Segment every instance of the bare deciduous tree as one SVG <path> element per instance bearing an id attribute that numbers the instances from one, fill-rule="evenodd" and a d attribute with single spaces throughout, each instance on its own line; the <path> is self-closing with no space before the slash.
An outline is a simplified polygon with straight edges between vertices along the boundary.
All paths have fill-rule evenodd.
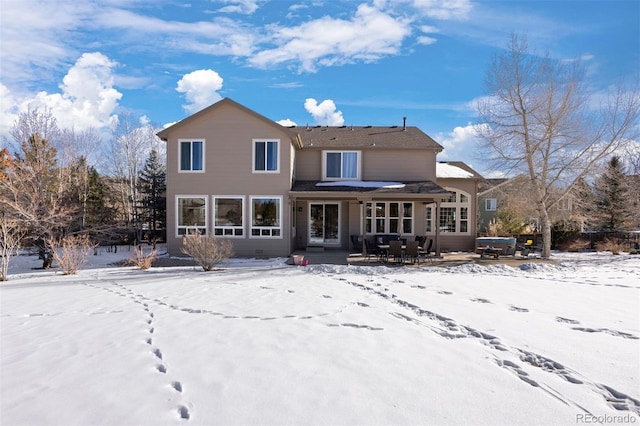
<path id="1" fill-rule="evenodd" d="M 15 255 L 20 245 L 23 235 L 19 227 L 19 224 L 17 220 L 10 218 L 4 214 L 0 213 L 0 281 L 6 281 L 8 278 L 8 269 L 11 258 Z"/>
<path id="2" fill-rule="evenodd" d="M 136 122 L 128 115 L 118 116 L 118 120 L 113 129 L 113 135 L 111 143 L 111 173 L 117 180 L 119 184 L 121 202 L 124 208 L 124 218 L 127 225 L 139 230 L 141 216 L 139 211 L 141 202 L 138 179 L 145 160 L 149 152 L 158 145 L 159 140 L 155 134 L 156 130 L 148 124 L 140 124 Z"/>
<path id="3" fill-rule="evenodd" d="M 11 159 L 11 166 L 0 181 L 0 210 L 21 221 L 24 227 L 33 238 L 44 240 L 57 231 L 66 228 L 72 221 L 76 212 L 75 206 L 65 202 L 69 187 L 68 168 L 58 167 L 58 150 L 63 146 L 55 119 L 49 111 L 30 110 L 20 114 L 11 131 L 12 143 L 17 149 L 15 157 Z"/>
<path id="4" fill-rule="evenodd" d="M 487 71 L 486 84 L 489 96 L 479 102 L 478 108 L 483 123 L 475 127 L 486 146 L 485 152 L 494 165 L 521 172 L 528 176 L 541 226 L 544 242 L 542 257 L 549 257 L 551 244 L 551 224 L 549 212 L 592 168 L 623 145 L 638 138 L 638 123 L 640 100 L 637 83 L 628 91 L 620 85 L 604 100 L 599 108 L 594 105 L 595 96 L 591 96 L 583 78 L 583 69 L 577 61 L 567 62 L 539 56 L 529 50 L 526 39 L 513 35 L 504 53 L 496 56 Z"/>

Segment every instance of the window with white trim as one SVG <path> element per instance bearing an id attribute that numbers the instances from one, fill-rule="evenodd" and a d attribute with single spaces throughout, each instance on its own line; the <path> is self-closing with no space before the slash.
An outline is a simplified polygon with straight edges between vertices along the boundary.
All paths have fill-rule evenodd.
<path id="1" fill-rule="evenodd" d="M 414 202 L 370 202 L 366 204 L 365 218 L 366 234 L 414 234 Z"/>
<path id="2" fill-rule="evenodd" d="M 213 232 L 215 236 L 234 237 L 244 237 L 244 197 L 218 197 L 214 196 L 213 201 Z"/>
<path id="3" fill-rule="evenodd" d="M 440 207 L 440 214 L 438 220 L 439 232 L 446 233 L 451 233 L 468 234 L 470 231 L 470 217 L 469 213 L 471 207 L 469 194 L 446 188 L 452 193 L 448 198 L 443 200 Z M 433 225 L 434 217 L 435 205 L 426 207 L 425 227 L 427 233 L 434 233 L 435 229 Z"/>
<path id="4" fill-rule="evenodd" d="M 179 172 L 204 172 L 204 140 L 179 140 Z"/>
<path id="5" fill-rule="evenodd" d="M 323 180 L 360 180 L 360 159 L 361 155 L 360 151 L 323 151 Z"/>
<path id="6" fill-rule="evenodd" d="M 282 238 L 282 197 L 255 196 L 251 198 L 251 237 L 271 237 Z"/>
<path id="7" fill-rule="evenodd" d="M 197 233 L 205 236 L 207 228 L 207 196 L 176 196 L 177 236 L 189 235 Z"/>
<path id="8" fill-rule="evenodd" d="M 253 139 L 253 172 L 266 173 L 279 173 L 279 148 L 280 140 L 263 140 Z"/>
<path id="9" fill-rule="evenodd" d="M 493 198 L 490 198 L 485 200 L 485 210 L 488 211 L 496 211 L 497 209 L 497 199 Z"/>

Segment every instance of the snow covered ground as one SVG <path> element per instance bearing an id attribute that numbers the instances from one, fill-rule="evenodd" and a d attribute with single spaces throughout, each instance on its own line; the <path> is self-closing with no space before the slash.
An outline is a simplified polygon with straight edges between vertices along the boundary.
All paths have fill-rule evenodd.
<path id="1" fill-rule="evenodd" d="M 129 252 L 92 256 L 90 266 L 73 277 L 36 269 L 40 264 L 36 257 L 19 256 L 12 261 L 10 281 L 0 284 L 0 424 L 5 425 L 202 425 L 289 424 L 316 425 L 529 424 L 640 423 L 640 256 L 613 256 L 608 253 L 553 254 L 559 265 L 524 263 L 519 267 L 466 265 L 449 268 L 400 268 L 323 265 L 288 266 L 284 259 L 235 260 L 221 270 L 207 273 L 193 267 L 153 268 L 147 271 L 108 265 Z"/>

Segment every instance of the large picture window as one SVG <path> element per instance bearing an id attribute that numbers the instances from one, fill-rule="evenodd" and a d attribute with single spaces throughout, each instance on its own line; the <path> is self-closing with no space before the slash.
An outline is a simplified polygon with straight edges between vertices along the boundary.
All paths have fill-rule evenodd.
<path id="1" fill-rule="evenodd" d="M 274 141 L 260 140 L 254 140 L 253 153 L 253 172 L 279 172 L 279 141 L 275 140 Z"/>
<path id="2" fill-rule="evenodd" d="M 469 226 L 470 196 L 463 192 L 450 189 L 446 189 L 451 191 L 451 195 L 441 203 L 439 219 L 437 217 L 437 223 L 439 227 L 439 231 L 443 233 L 454 233 L 467 234 L 471 231 Z M 434 213 L 435 209 L 435 205 L 426 207 L 425 228 L 427 233 L 435 233 L 435 228 L 433 222 L 435 217 Z"/>
<path id="3" fill-rule="evenodd" d="M 360 180 L 360 151 L 323 151 L 323 180 L 345 180 L 347 179 Z"/>
<path id="4" fill-rule="evenodd" d="M 198 233 L 204 235 L 206 234 L 207 225 L 206 221 L 207 213 L 207 197 L 203 196 L 179 196 L 176 198 L 177 212 L 177 236 L 188 235 Z"/>
<path id="5" fill-rule="evenodd" d="M 251 237 L 281 237 L 282 223 L 282 211 L 281 207 L 282 201 L 282 197 L 251 197 Z"/>
<path id="6" fill-rule="evenodd" d="M 244 237 L 244 197 L 214 197 L 213 202 L 214 211 L 213 215 L 214 219 L 213 231 L 215 236 L 236 237 Z"/>
<path id="7" fill-rule="evenodd" d="M 204 141 L 200 140 L 195 140 L 191 141 L 181 140 L 179 143 L 179 156 L 180 172 L 200 172 L 204 171 Z"/>
<path id="8" fill-rule="evenodd" d="M 367 234 L 401 234 L 410 235 L 414 233 L 414 206 L 412 202 L 375 202 L 366 204 L 366 215 L 365 222 Z"/>

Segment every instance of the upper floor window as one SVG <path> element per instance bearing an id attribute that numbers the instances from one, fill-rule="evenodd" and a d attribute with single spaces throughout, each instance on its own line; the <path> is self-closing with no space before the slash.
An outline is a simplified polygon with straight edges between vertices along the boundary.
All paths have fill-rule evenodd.
<path id="1" fill-rule="evenodd" d="M 323 151 L 323 180 L 334 179 L 342 180 L 349 179 L 360 180 L 360 151 Z"/>
<path id="2" fill-rule="evenodd" d="M 488 211 L 496 211 L 497 209 L 497 199 L 493 198 L 490 198 L 485 200 L 485 210 Z"/>
<path id="3" fill-rule="evenodd" d="M 253 140 L 253 172 L 279 172 L 279 140 Z"/>
<path id="4" fill-rule="evenodd" d="M 179 157 L 180 171 L 183 172 L 200 172 L 204 171 L 204 140 L 179 140 Z"/>

